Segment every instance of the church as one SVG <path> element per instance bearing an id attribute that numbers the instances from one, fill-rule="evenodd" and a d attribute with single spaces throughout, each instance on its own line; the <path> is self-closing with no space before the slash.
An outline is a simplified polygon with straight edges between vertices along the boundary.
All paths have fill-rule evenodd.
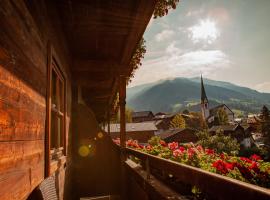
<path id="1" fill-rule="evenodd" d="M 204 85 L 203 78 L 201 75 L 201 110 L 203 118 L 208 124 L 212 124 L 217 116 L 217 114 L 218 110 L 222 109 L 227 113 L 228 117 L 229 124 L 230 123 L 234 123 L 234 112 L 225 104 L 221 104 L 212 108 L 209 108 L 209 102 L 207 97 L 205 88 Z"/>

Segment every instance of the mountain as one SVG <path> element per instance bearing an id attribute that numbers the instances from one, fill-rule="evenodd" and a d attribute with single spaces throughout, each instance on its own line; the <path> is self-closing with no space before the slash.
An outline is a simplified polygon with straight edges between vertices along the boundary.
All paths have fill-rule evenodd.
<path id="1" fill-rule="evenodd" d="M 154 112 L 175 112 L 187 109 L 193 111 L 200 111 L 200 77 L 190 78 L 182 78 L 180 77 L 169 80 L 163 80 L 156 82 L 132 87 L 127 89 L 127 105 L 136 111 L 145 110 L 151 110 Z M 255 113 L 259 112 L 262 106 L 266 105 L 270 107 L 270 93 L 261 93 L 255 90 L 249 88 L 238 86 L 232 83 L 212 80 L 208 79 L 204 79 L 205 88 L 209 101 L 210 108 L 222 103 L 227 104 L 230 108 L 245 114 L 250 113 Z"/>

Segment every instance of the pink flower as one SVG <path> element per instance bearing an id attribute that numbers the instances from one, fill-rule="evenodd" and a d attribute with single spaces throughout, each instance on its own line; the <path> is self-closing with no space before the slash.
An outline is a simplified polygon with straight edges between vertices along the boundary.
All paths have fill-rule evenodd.
<path id="1" fill-rule="evenodd" d="M 177 142 L 173 142 L 168 144 L 169 149 L 174 150 L 178 148 L 178 143 Z"/>
<path id="2" fill-rule="evenodd" d="M 173 156 L 176 157 L 181 157 L 179 156 L 183 155 L 183 151 L 179 150 L 181 149 L 177 149 L 173 151 Z"/>
<path id="3" fill-rule="evenodd" d="M 145 149 L 148 151 L 154 150 L 152 149 L 154 148 L 150 145 L 147 145 L 146 147 L 145 145 Z"/>
<path id="4" fill-rule="evenodd" d="M 250 156 L 250 159 L 254 161 L 262 160 L 262 159 L 259 155 L 253 154 L 254 155 Z"/>
<path id="5" fill-rule="evenodd" d="M 204 150 L 202 146 L 200 145 L 199 145 L 196 147 L 199 152 L 203 152 Z"/>
<path id="6" fill-rule="evenodd" d="M 192 158 L 195 153 L 195 150 L 192 148 L 188 148 L 187 153 L 188 153 L 188 157 L 191 158 Z"/>

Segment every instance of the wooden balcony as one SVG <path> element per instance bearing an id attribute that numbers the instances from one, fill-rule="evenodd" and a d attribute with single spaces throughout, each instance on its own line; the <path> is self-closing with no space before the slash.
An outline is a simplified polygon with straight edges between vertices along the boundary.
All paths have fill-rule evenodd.
<path id="1" fill-rule="evenodd" d="M 226 199 L 265 200 L 270 199 L 270 190 L 220 175 L 205 171 L 201 169 L 172 161 L 148 154 L 129 148 L 122 149 L 127 158 L 125 164 L 125 175 L 130 182 L 134 181 L 142 188 L 147 198 L 152 199 L 189 199 L 190 195 L 191 187 L 195 186 L 200 189 L 206 199 Z M 132 161 L 136 158 L 136 162 Z M 125 198 L 129 200 L 129 197 Z M 129 196 L 132 192 L 128 194 Z"/>

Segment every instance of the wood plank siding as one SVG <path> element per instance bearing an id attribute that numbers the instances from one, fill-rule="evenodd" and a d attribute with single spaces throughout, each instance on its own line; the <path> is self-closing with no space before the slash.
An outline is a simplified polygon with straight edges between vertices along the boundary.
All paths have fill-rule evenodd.
<path id="1" fill-rule="evenodd" d="M 44 178 L 45 168 L 45 132 L 46 110 L 46 92 L 48 41 L 57 49 L 57 56 L 59 56 L 63 65 L 63 70 L 69 75 L 69 67 L 70 59 L 67 53 L 68 51 L 64 44 L 64 37 L 57 29 L 48 15 L 47 10 L 53 13 L 53 8 L 49 5 L 45 6 L 44 1 L 40 1 L 40 6 L 29 1 L 27 5 L 23 0 L 16 1 L 2 0 L 0 10 L 0 116 L 0 200 L 13 200 L 25 199 L 37 185 L 39 185 Z M 56 166 L 55 171 L 59 169 L 58 176 L 60 188 L 59 194 L 63 198 L 64 173 L 63 162 L 60 166 Z M 69 87 L 68 91 L 69 104 L 71 101 L 71 90 Z M 35 15 L 42 16 L 42 24 L 39 20 Z M 39 7 L 38 13 L 33 6 Z M 68 111 L 67 118 L 70 118 L 70 111 Z M 40 9 L 44 5 L 47 9 Z M 33 7 L 26 7 L 29 5 Z"/>
<path id="2" fill-rule="evenodd" d="M 118 192 L 118 179 L 119 173 L 116 167 L 120 164 L 118 151 L 114 151 L 110 154 L 112 142 L 108 136 L 104 137 L 104 142 L 98 143 L 99 152 L 93 157 L 81 158 L 77 153 L 82 141 L 88 142 L 90 137 L 94 138 L 101 130 L 98 124 L 111 117 L 119 86 L 119 74 L 127 78 L 132 70 L 129 64 L 133 53 L 152 15 L 156 1 L 130 0 L 103 1 L 67 0 L 0 0 L 0 7 L 0 200 L 16 200 L 27 199 L 34 189 L 48 176 L 56 176 L 56 189 L 60 200 L 64 199 L 72 199 L 73 188 L 76 189 L 76 199 L 83 195 L 114 193 Z M 57 103 L 52 104 L 52 68 L 60 78 L 56 82 L 58 94 Z M 73 113 L 76 116 L 84 116 L 80 120 L 72 118 Z M 75 183 L 83 184 L 83 188 L 73 187 Z M 96 166 L 92 172 L 87 172 L 88 167 Z M 52 132 L 62 133 L 55 137 L 51 137 Z M 80 90 L 82 101 L 78 101 L 77 96 Z M 50 138 L 62 139 L 59 141 L 51 141 Z M 81 104 L 85 106 L 85 110 L 80 110 Z M 61 117 L 61 126 L 56 124 Z M 57 108 L 58 102 L 61 108 Z M 105 158 L 110 155 L 110 159 Z"/>

